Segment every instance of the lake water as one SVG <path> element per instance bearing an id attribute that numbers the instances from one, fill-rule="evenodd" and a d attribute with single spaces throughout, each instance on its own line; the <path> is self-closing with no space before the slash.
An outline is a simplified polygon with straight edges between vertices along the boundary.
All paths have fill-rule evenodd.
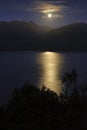
<path id="1" fill-rule="evenodd" d="M 62 84 L 61 83 L 62 78 L 65 72 L 71 71 L 74 67 L 78 73 L 78 83 L 83 83 L 87 84 L 87 53 L 64 53 L 46 52 L 38 52 L 20 51 L 6 52 L 2 51 L 4 52 L 0 52 L 0 104 L 4 103 L 8 100 L 11 95 L 12 90 L 17 87 L 20 87 L 25 83 L 33 84 L 38 87 L 42 87 L 44 85 L 58 93 L 60 93 Z"/>

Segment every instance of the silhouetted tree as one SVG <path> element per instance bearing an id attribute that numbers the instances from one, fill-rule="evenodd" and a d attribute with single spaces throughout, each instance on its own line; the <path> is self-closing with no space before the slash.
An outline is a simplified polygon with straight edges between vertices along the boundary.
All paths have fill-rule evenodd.
<path id="1" fill-rule="evenodd" d="M 87 117 L 87 97 L 86 95 L 80 96 L 75 96 L 78 94 L 76 93 L 77 87 L 77 74 L 75 70 L 73 70 L 69 73 L 65 73 L 64 77 L 63 78 L 63 82 L 64 82 L 66 86 L 66 90 L 64 87 L 64 93 L 62 93 L 59 97 L 56 93 L 49 89 L 44 86 L 40 89 L 32 85 L 25 84 L 22 88 L 18 89 L 14 89 L 13 94 L 12 92 L 12 97 L 9 103 L 6 105 L 2 107 L 0 107 L 0 129 L 3 130 L 18 130 L 16 129 L 26 130 L 30 129 L 31 130 L 35 129 L 42 130 L 56 130 L 58 129 L 63 130 L 67 129 L 72 130 L 77 130 L 81 128 L 84 128 L 84 130 L 87 130 L 87 121 L 86 123 Z M 72 93 L 73 97 L 71 100 L 67 100 L 69 99 L 68 93 L 70 88 L 71 90 L 72 88 Z M 87 91 L 87 87 L 85 87 L 84 86 L 83 91 Z"/>
<path id="2" fill-rule="evenodd" d="M 77 83 L 77 76 L 78 76 L 75 69 L 74 69 L 69 73 L 65 73 L 65 75 L 63 77 L 62 82 L 65 83 L 65 87 L 64 85 L 62 89 L 63 90 L 63 94 L 64 94 L 66 99 L 68 99 L 69 93 L 71 90 L 71 97 L 76 94 L 74 93 L 77 93 L 77 85 L 76 87 Z"/>

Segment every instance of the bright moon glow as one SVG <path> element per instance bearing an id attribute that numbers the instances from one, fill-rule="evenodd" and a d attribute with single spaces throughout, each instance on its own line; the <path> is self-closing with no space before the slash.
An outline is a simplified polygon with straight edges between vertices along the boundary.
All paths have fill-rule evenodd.
<path id="1" fill-rule="evenodd" d="M 48 18 L 52 18 L 52 14 L 48 14 Z"/>

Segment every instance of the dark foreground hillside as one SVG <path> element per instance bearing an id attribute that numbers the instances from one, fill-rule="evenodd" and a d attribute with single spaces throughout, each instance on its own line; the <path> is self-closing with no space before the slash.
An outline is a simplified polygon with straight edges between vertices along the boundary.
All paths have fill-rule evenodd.
<path id="1" fill-rule="evenodd" d="M 3 130 L 47 130 L 78 130 L 82 129 L 87 130 L 87 96 L 85 96 L 86 88 L 81 88 L 81 92 L 82 94 L 80 95 L 78 90 L 74 89 L 74 90 L 71 96 L 68 96 L 67 93 L 67 89 L 61 94 L 59 96 L 54 92 L 48 89 L 44 86 L 40 89 L 37 88 L 32 85 L 25 85 L 20 89 L 15 89 L 13 92 L 12 97 L 8 104 L 1 107 L 0 110 L 0 129 Z M 73 73 L 74 71 L 72 73 L 73 76 L 71 77 L 76 77 L 75 73 Z M 66 73 L 66 76 L 70 77 L 70 74 Z M 76 80 L 72 78 L 74 82 Z M 65 77 L 63 81 L 65 82 Z"/>

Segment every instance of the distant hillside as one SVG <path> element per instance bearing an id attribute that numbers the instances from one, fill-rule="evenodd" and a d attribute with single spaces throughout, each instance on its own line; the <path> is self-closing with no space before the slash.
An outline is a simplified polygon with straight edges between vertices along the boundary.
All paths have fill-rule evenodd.
<path id="1" fill-rule="evenodd" d="M 48 37 L 50 43 L 51 49 L 65 50 L 68 51 L 77 51 L 75 50 L 81 51 L 79 50 L 83 51 L 87 50 L 87 24 L 83 23 L 76 23 L 66 26 L 53 30 L 49 32 Z M 55 47 L 53 49 L 53 40 L 54 42 Z"/>
<path id="2" fill-rule="evenodd" d="M 75 23 L 70 25 L 55 29 L 53 29 L 49 27 L 44 26 L 40 26 L 32 22 L 27 22 L 13 21 L 11 22 L 0 22 L 0 50 L 31 50 L 48 51 L 87 51 L 87 24 L 83 23 Z"/>
<path id="3" fill-rule="evenodd" d="M 44 26 L 40 26 L 36 24 L 31 21 L 32 22 L 24 22 L 16 21 L 12 21 L 10 22 L 0 22 L 0 50 L 25 50 L 27 49 L 32 50 L 36 49 L 38 45 L 39 45 L 44 36 L 45 35 L 52 29 L 49 27 Z"/>

